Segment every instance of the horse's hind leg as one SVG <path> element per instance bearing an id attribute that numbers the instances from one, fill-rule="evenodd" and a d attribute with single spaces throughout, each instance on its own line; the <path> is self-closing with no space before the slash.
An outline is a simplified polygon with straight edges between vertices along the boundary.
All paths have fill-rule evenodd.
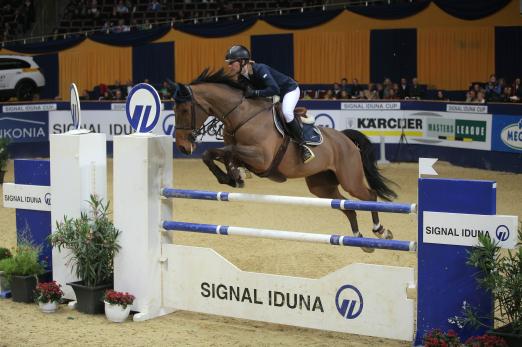
<path id="1" fill-rule="evenodd" d="M 360 200 L 367 201 L 377 201 L 377 194 L 367 186 L 365 182 L 363 166 L 358 151 L 344 158 L 348 161 L 338 163 L 336 169 L 336 176 L 338 181 L 342 188 L 352 196 Z M 373 232 L 379 238 L 393 239 L 393 235 L 391 231 L 381 226 L 378 212 L 372 210 Z"/>
<path id="2" fill-rule="evenodd" d="M 306 177 L 306 181 L 309 191 L 316 196 L 321 198 L 340 199 L 346 199 L 340 192 L 338 188 L 339 183 L 332 171 L 326 171 L 310 176 Z M 353 210 L 340 210 L 345 214 L 349 221 L 354 236 L 359 237 L 363 237 L 359 230 L 356 212 Z M 363 251 L 370 253 L 374 251 L 374 248 L 361 247 Z"/>

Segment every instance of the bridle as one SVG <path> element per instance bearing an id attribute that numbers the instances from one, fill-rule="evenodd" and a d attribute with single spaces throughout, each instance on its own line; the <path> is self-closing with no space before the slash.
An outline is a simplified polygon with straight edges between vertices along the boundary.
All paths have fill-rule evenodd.
<path id="1" fill-rule="evenodd" d="M 188 91 L 188 95 L 184 95 L 182 101 L 178 102 L 179 103 L 190 102 L 190 115 L 191 113 L 190 127 L 176 127 L 176 129 L 183 130 L 187 130 L 192 131 L 188 138 L 190 142 L 195 142 L 198 136 L 203 135 L 207 132 L 206 129 L 214 126 L 218 122 L 224 122 L 227 117 L 234 111 L 244 102 L 245 98 L 246 97 L 242 96 L 241 100 L 231 109 L 222 116 L 217 116 L 206 110 L 196 99 L 191 89 L 190 85 L 185 85 L 186 90 Z M 215 118 L 208 123 L 203 124 L 200 128 L 196 129 L 196 107 L 200 109 L 207 117 L 213 117 Z"/>

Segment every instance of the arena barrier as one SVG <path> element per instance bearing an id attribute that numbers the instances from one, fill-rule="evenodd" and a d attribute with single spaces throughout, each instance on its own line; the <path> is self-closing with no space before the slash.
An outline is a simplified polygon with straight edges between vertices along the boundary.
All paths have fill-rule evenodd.
<path id="1" fill-rule="evenodd" d="M 133 293 L 136 297 L 133 307 L 135 321 L 150 319 L 178 310 L 185 310 L 303 327 L 420 342 L 425 332 L 433 328 L 454 329 L 463 337 L 482 332 L 459 329 L 448 322 L 448 318 L 461 315 L 463 301 L 478 308 L 484 316 L 491 312 L 492 296 L 477 288 L 474 276 L 476 270 L 466 265 L 468 247 L 455 245 L 428 243 L 423 240 L 423 216 L 433 212 L 457 213 L 462 217 L 471 215 L 494 215 L 496 211 L 496 184 L 492 181 L 478 181 L 419 178 L 418 215 L 417 274 L 413 268 L 365 264 L 352 264 L 318 279 L 303 278 L 242 271 L 211 249 L 172 244 L 168 236 L 169 230 L 197 231 L 225 235 L 243 235 L 325 243 L 339 245 L 387 248 L 413 251 L 415 242 L 355 238 L 347 236 L 311 234 L 171 221 L 173 200 L 161 196 L 235 201 L 241 197 L 258 202 L 275 203 L 273 196 L 253 199 L 253 195 L 164 189 L 172 186 L 172 141 L 170 137 L 141 134 L 114 137 L 114 224 L 122 231 L 120 243 L 122 247 L 115 259 L 114 289 Z M 275 200 L 298 203 L 296 199 L 323 206 L 346 206 L 344 201 L 331 202 L 326 199 L 280 197 Z M 395 212 L 409 213 L 415 210 L 414 204 L 396 204 L 378 203 L 370 208 L 389 209 L 392 205 Z M 414 312 L 414 297 L 417 297 L 417 310 Z"/>

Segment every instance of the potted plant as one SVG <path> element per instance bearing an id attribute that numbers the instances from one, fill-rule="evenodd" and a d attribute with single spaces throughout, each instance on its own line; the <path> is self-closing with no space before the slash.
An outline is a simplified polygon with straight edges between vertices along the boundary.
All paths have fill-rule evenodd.
<path id="1" fill-rule="evenodd" d="M 104 298 L 105 310 L 105 314 L 108 320 L 119 323 L 124 322 L 127 318 L 130 312 L 131 305 L 133 304 L 135 297 L 127 292 L 120 292 L 109 290 L 105 292 Z"/>
<path id="2" fill-rule="evenodd" d="M 9 282 L 11 287 L 11 294 L 14 302 L 33 302 L 33 292 L 36 287 L 38 276 L 45 273 L 45 265 L 39 261 L 39 255 L 41 251 L 41 246 L 37 246 L 26 240 L 21 240 L 13 253 L 12 257 L 7 258 L 0 261 L 0 267 L 3 271 L 5 276 Z"/>
<path id="3" fill-rule="evenodd" d="M 7 279 L 4 275 L 4 273 L 1 267 L 0 268 L 0 294 L 6 295 L 3 293 L 6 293 L 10 288 L 9 283 Z M 10 250 L 6 248 L 0 247 L 0 261 L 4 259 L 6 259 L 12 257 Z"/>
<path id="4" fill-rule="evenodd" d="M 7 169 L 7 165 L 9 157 L 8 146 L 9 142 L 9 138 L 0 138 L 0 184 L 3 184 L 5 173 Z"/>
<path id="5" fill-rule="evenodd" d="M 38 303 L 40 310 L 45 313 L 50 313 L 55 312 L 63 295 L 63 293 L 61 289 L 61 285 L 54 281 L 46 282 L 38 283 L 34 292 L 34 296 L 36 303 Z"/>
<path id="6" fill-rule="evenodd" d="M 479 236 L 479 246 L 471 248 L 468 264 L 478 268 L 477 283 L 482 287 L 491 292 L 494 298 L 494 320 L 500 328 L 494 329 L 494 326 L 488 326 L 484 319 L 476 314 L 476 310 L 468 305 L 464 304 L 464 315 L 462 323 L 477 327 L 486 326 L 492 330 L 488 333 L 503 337 L 510 346 L 522 346 L 522 241 L 522 228 L 519 228 L 518 233 L 519 242 L 515 251 L 510 250 L 502 251 L 488 235 Z"/>
<path id="7" fill-rule="evenodd" d="M 49 236 L 50 243 L 59 249 L 65 248 L 71 251 L 69 260 L 76 275 L 81 281 L 69 283 L 73 288 L 77 301 L 77 308 L 80 312 L 92 314 L 104 312 L 103 295 L 106 289 L 113 288 L 113 258 L 120 248 L 117 238 L 120 233 L 109 219 L 108 214 L 109 203 L 104 204 L 101 198 L 91 195 L 89 203 L 90 211 L 82 214 L 79 218 L 70 219 L 65 216 L 63 222 L 57 224 L 57 230 Z"/>

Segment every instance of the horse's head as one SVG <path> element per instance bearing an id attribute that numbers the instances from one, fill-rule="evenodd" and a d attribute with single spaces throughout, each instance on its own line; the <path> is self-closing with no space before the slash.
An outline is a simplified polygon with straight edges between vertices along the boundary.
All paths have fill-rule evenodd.
<path id="1" fill-rule="evenodd" d="M 190 86 L 181 84 L 177 84 L 176 90 L 174 94 L 174 98 L 176 102 L 175 111 L 175 131 L 176 145 L 181 152 L 188 155 L 192 153 L 196 147 L 195 141 L 196 139 L 196 132 L 208 116 L 208 114 L 203 114 L 203 112 L 197 112 L 195 105 L 196 103 Z"/>

